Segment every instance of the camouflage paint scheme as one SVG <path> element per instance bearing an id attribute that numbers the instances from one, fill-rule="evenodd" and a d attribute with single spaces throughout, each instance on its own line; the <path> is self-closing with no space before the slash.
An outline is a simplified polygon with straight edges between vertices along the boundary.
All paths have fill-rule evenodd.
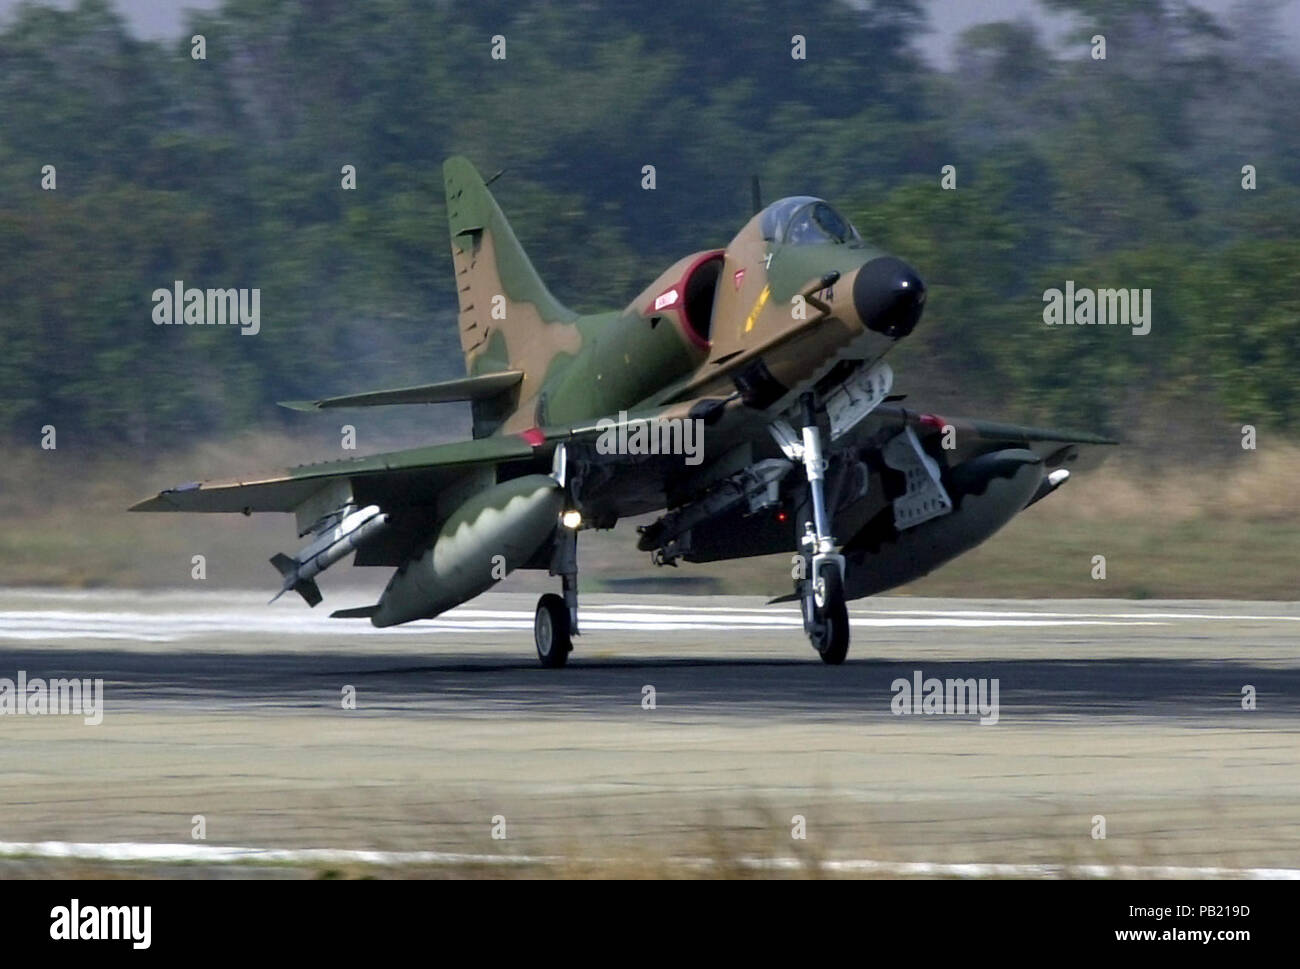
<path id="1" fill-rule="evenodd" d="M 464 535 L 480 535 L 476 575 L 500 551 L 509 567 L 552 568 L 559 511 L 579 510 L 585 527 L 612 527 L 619 518 L 688 507 L 757 462 L 783 456 L 768 428 L 809 392 L 825 395 L 852 369 L 871 367 L 914 326 L 924 304 L 924 285 L 906 264 L 868 245 L 821 200 L 796 198 L 775 203 L 754 216 L 723 249 L 703 250 L 676 261 L 622 309 L 582 316 L 564 307 L 546 288 L 486 186 L 468 160 L 456 157 L 443 166 L 466 377 L 434 384 L 285 404 L 303 410 L 406 403 L 471 402 L 474 439 L 293 468 L 273 477 L 184 485 L 137 504 L 136 511 L 293 512 L 304 536 L 336 507 L 379 505 L 391 518 L 383 538 L 358 550 L 354 565 L 399 567 L 385 600 L 374 608 L 348 611 L 384 625 L 434 615 L 481 592 L 491 582 L 452 580 L 451 572 L 469 567 Z M 1046 472 L 1076 458 L 1079 445 L 1115 443 L 1097 435 L 926 415 L 883 403 L 842 438 L 828 456 L 832 474 L 859 467 L 866 484 L 856 497 L 839 485 L 832 513 L 848 564 L 845 583 L 849 599 L 908 581 L 982 540 L 1043 493 Z M 706 561 L 797 549 L 809 510 L 808 486 L 797 473 L 782 482 L 779 504 L 755 515 L 735 508 L 699 525 L 686 561 Z M 884 445 L 907 427 L 942 470 L 962 514 L 906 533 L 894 527 L 889 512 L 900 486 L 879 458 Z M 634 418 L 707 416 L 704 463 L 691 468 L 677 456 L 604 456 L 594 447 L 603 419 L 616 419 L 621 410 Z M 561 443 L 573 470 L 567 482 L 548 476 Z M 456 556 L 434 555 L 441 537 L 460 533 Z M 944 428 L 955 428 L 955 448 L 939 446 Z M 810 225 L 814 239 L 795 241 Z"/>

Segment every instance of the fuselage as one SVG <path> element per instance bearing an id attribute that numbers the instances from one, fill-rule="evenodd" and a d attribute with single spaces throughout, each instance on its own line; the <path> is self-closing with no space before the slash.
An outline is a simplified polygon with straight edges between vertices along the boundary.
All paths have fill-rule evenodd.
<path id="1" fill-rule="evenodd" d="M 673 263 L 621 310 L 587 315 L 564 315 L 515 298 L 506 312 L 526 314 L 528 345 L 508 347 L 509 338 L 484 322 L 482 342 L 468 357 L 471 372 L 505 358 L 523 372 L 517 402 L 493 432 L 545 439 L 545 428 L 567 428 L 624 413 L 686 416 L 700 402 L 733 402 L 748 413 L 769 411 L 772 419 L 843 359 L 871 365 L 914 328 L 923 306 L 926 290 L 909 266 L 863 243 L 855 230 L 822 200 L 800 197 L 778 201 L 754 217 L 725 248 L 694 253 Z M 712 452 L 704 467 L 658 479 L 643 474 L 635 463 L 602 463 L 605 486 L 589 498 L 533 468 L 496 482 L 465 503 L 414 557 L 394 574 L 371 619 L 377 625 L 390 625 L 437 614 L 480 593 L 518 567 L 558 567 L 537 557 L 557 554 L 547 541 L 565 499 L 595 527 L 610 527 L 621 517 L 661 510 L 759 458 L 767 436 L 753 441 L 751 421 L 733 421 L 737 434 L 729 438 L 726 423 L 712 428 Z M 477 329 L 476 300 L 494 294 L 466 292 L 461 315 Z M 497 258 L 482 237 L 471 250 L 475 259 Z"/>
<path id="2" fill-rule="evenodd" d="M 847 222 L 841 239 L 814 232 L 790 238 L 807 209 L 834 211 L 821 200 L 800 198 L 780 201 L 752 218 L 726 248 L 693 253 L 672 264 L 623 308 L 547 325 L 574 328 L 573 352 L 557 352 L 500 429 L 505 433 L 590 420 L 621 411 L 633 412 L 679 401 L 743 392 L 750 407 L 779 410 L 844 357 L 874 363 L 914 327 L 923 305 L 926 290 L 909 266 L 860 240 Z"/>

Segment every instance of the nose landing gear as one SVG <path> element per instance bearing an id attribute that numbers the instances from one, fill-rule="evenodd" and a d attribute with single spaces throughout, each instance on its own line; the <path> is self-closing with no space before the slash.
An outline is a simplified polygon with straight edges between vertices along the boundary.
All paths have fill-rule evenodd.
<path id="1" fill-rule="evenodd" d="M 814 520 L 806 523 L 802 543 L 810 566 L 799 588 L 805 632 L 825 664 L 838 665 L 844 661 L 849 647 L 850 629 L 843 584 L 845 559 L 835 551 L 836 543 L 830 532 L 829 516 L 826 509 L 824 484 L 827 462 L 822 454 L 820 429 L 817 425 L 814 398 L 810 392 L 800 399 L 803 413 L 802 445 L 799 449 L 810 490 Z"/>

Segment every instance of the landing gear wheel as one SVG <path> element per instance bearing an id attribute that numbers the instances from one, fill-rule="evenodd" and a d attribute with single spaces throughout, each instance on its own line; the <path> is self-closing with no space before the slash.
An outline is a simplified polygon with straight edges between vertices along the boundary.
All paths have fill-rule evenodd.
<path id="1" fill-rule="evenodd" d="M 551 592 L 540 597 L 536 610 L 534 628 L 536 650 L 542 666 L 548 668 L 558 668 L 564 666 L 572 649 L 569 611 L 562 597 Z"/>
<path id="2" fill-rule="evenodd" d="M 850 641 L 850 628 L 840 572 L 834 563 L 826 563 L 814 581 L 813 588 L 813 620 L 809 628 L 809 638 L 823 661 L 831 665 L 840 665 L 846 657 Z"/>

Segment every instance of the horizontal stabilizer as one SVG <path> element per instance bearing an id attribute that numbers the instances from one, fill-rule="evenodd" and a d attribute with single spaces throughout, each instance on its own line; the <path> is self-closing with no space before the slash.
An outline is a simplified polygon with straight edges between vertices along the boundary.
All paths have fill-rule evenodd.
<path id="1" fill-rule="evenodd" d="M 378 604 L 367 606 L 337 610 L 330 614 L 330 618 L 339 618 L 343 619 L 356 618 L 369 618 L 373 616 L 378 608 Z"/>
<path id="2" fill-rule="evenodd" d="M 333 408 L 470 401 L 493 397 L 517 386 L 523 379 L 524 371 L 509 370 L 404 388 L 374 391 L 309 401 L 279 401 L 280 406 L 301 411 L 311 411 Z"/>

